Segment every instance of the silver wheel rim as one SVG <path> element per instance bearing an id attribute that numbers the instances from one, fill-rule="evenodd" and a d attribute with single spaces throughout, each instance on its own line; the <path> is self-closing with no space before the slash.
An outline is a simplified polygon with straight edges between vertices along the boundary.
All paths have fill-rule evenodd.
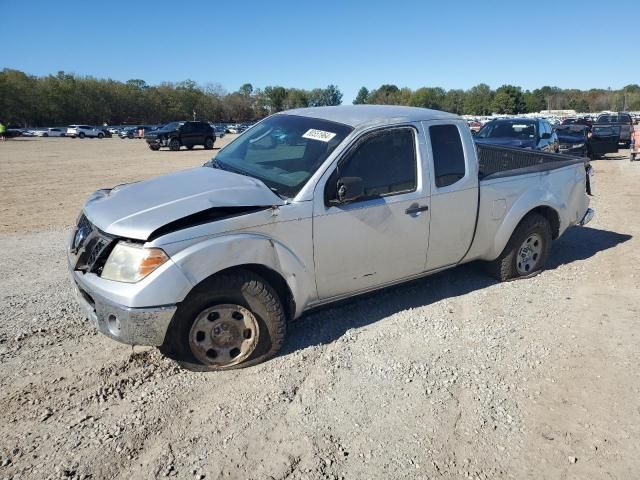
<path id="1" fill-rule="evenodd" d="M 531 233 L 524 241 L 518 251 L 516 258 L 516 266 L 517 270 L 520 275 L 526 275 L 531 273 L 534 271 L 538 264 L 542 255 L 543 243 L 542 237 L 536 233 Z"/>
<path id="2" fill-rule="evenodd" d="M 189 334 L 189 345 L 194 356 L 204 364 L 221 367 L 226 367 L 238 364 L 247 359 L 254 351 L 258 341 L 259 330 L 257 321 L 253 313 L 241 306 L 233 304 L 223 304 L 205 309 L 196 317 Z"/>

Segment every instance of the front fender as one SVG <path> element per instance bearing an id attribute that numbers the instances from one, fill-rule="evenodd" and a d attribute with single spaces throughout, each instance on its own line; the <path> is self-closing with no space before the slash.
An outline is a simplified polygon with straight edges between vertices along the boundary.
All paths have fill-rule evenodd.
<path id="1" fill-rule="evenodd" d="M 280 274 L 285 280 L 294 298 L 296 306 L 295 317 L 299 316 L 306 305 L 316 297 L 315 282 L 313 278 L 313 272 L 309 270 L 296 254 L 282 243 L 268 236 L 254 233 L 239 233 L 227 235 L 216 236 L 190 246 L 172 256 L 172 260 L 180 267 L 187 278 L 195 285 L 216 273 L 229 268 L 252 264 L 264 266 Z"/>

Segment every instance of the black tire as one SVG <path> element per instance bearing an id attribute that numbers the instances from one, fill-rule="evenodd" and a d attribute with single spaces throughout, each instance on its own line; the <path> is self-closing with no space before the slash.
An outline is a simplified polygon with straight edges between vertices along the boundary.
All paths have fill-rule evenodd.
<path id="1" fill-rule="evenodd" d="M 78 135 L 78 137 L 82 139 L 82 138 L 86 137 L 85 136 L 84 132 L 80 132 Z"/>
<path id="2" fill-rule="evenodd" d="M 213 371 L 243 368 L 260 363 L 276 355 L 284 343 L 286 335 L 286 317 L 280 298 L 274 289 L 261 277 L 251 272 L 243 270 L 237 270 L 218 275 L 204 281 L 193 289 L 184 301 L 180 303 L 168 329 L 164 344 L 160 349 L 162 353 L 176 361 L 185 368 L 196 371 Z M 227 366 L 207 365 L 198 360 L 194 355 L 189 344 L 189 334 L 192 326 L 199 314 L 210 307 L 226 304 L 237 304 L 247 309 L 255 316 L 258 326 L 258 341 L 250 355 L 242 362 Z"/>
<path id="3" fill-rule="evenodd" d="M 213 149 L 214 145 L 214 141 L 212 137 L 207 137 L 205 140 L 204 144 L 204 148 L 207 150 L 209 150 Z"/>
<path id="4" fill-rule="evenodd" d="M 149 148 L 154 151 L 158 151 L 160 147 L 156 145 L 149 145 Z"/>
<path id="5" fill-rule="evenodd" d="M 488 268 L 491 274 L 498 280 L 502 282 L 514 279 L 525 278 L 529 278 L 539 273 L 545 266 L 549 256 L 552 239 L 551 227 L 548 220 L 544 217 L 536 213 L 530 213 L 518 224 L 511 237 L 500 256 L 495 260 L 488 263 Z M 537 235 L 542 243 L 541 250 L 534 266 L 526 272 L 519 271 L 518 266 L 519 259 L 518 254 L 521 247 L 533 235 Z"/>
<path id="6" fill-rule="evenodd" d="M 49 136 L 46 132 L 45 134 L 44 132 L 43 137 L 48 137 Z"/>
<path id="7" fill-rule="evenodd" d="M 172 139 L 171 139 L 168 146 L 171 151 L 176 151 L 180 150 L 180 143 L 178 139 L 174 138 Z"/>
<path id="8" fill-rule="evenodd" d="M 103 133 L 99 133 L 97 136 L 98 139 L 102 139 L 104 138 L 104 134 Z"/>

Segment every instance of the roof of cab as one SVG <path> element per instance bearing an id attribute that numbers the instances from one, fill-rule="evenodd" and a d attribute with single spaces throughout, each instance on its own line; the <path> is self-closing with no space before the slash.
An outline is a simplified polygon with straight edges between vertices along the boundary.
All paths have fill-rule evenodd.
<path id="1" fill-rule="evenodd" d="M 280 112 L 280 114 L 296 115 L 316 118 L 349 125 L 355 128 L 366 125 L 387 124 L 443 119 L 459 119 L 458 115 L 440 111 L 415 107 L 384 105 L 345 105 L 343 106 L 332 106 L 295 109 Z"/>

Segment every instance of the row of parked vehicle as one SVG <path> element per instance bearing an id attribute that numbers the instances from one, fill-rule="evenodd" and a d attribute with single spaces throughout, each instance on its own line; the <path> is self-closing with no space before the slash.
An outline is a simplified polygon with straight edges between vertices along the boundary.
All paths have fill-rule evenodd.
<path id="1" fill-rule="evenodd" d="M 594 159 L 610 153 L 617 153 L 620 145 L 626 148 L 631 148 L 634 132 L 634 119 L 628 112 L 602 114 L 594 121 L 587 118 L 569 118 L 564 120 L 558 125 L 552 125 L 546 118 L 507 118 L 492 120 L 480 127 L 469 125 L 477 144 L 486 144 L 528 149 L 556 153 L 562 153 L 577 156 L 588 157 Z"/>
<path id="2" fill-rule="evenodd" d="M 144 139 L 146 133 L 162 128 L 166 125 L 153 125 L 149 124 L 114 126 L 96 126 L 75 124 L 64 127 L 24 128 L 16 125 L 9 125 L 7 129 L 7 137 L 60 137 L 83 138 L 109 138 L 116 136 L 122 139 Z M 208 123 L 215 132 L 216 137 L 221 138 L 226 134 L 236 134 L 241 133 L 251 126 L 253 123 L 229 124 L 215 124 L 209 121 Z"/>

